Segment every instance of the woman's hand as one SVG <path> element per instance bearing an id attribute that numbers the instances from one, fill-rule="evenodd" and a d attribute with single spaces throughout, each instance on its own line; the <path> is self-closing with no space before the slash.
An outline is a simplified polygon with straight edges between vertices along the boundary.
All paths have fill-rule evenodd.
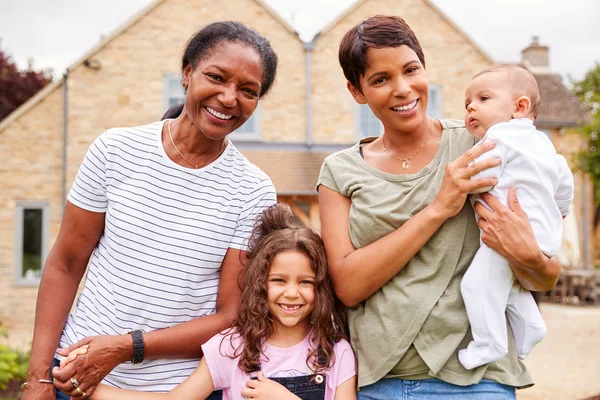
<path id="1" fill-rule="evenodd" d="M 300 398 L 293 394 L 286 388 L 282 385 L 263 376 L 259 370 L 258 375 L 258 380 L 247 380 L 245 389 L 242 389 L 241 394 L 245 399 L 266 400 L 297 400 Z"/>
<path id="2" fill-rule="evenodd" d="M 482 233 L 481 238 L 486 245 L 507 259 L 520 284 L 527 290 L 547 291 L 554 286 L 560 272 L 560 268 L 555 260 L 550 259 L 543 254 L 537 242 L 532 228 L 526 213 L 521 207 L 518 201 L 515 188 L 511 188 L 508 197 L 508 207 L 503 206 L 498 199 L 488 193 L 481 194 L 481 198 L 488 204 L 493 211 L 488 210 L 484 205 L 478 202 L 475 205 L 475 210 L 480 217 L 478 223 Z"/>
<path id="3" fill-rule="evenodd" d="M 494 148 L 495 143 L 491 141 L 485 141 L 476 145 L 470 149 L 457 159 L 447 164 L 443 181 L 439 192 L 431 206 L 437 210 L 445 219 L 452 217 L 458 214 L 464 205 L 467 195 L 475 191 L 480 188 L 494 186 L 498 180 L 494 178 L 470 179 L 471 177 L 484 170 L 498 165 L 501 160 L 494 158 L 485 160 L 478 162 L 473 161 L 482 154 Z"/>
<path id="4" fill-rule="evenodd" d="M 104 377 L 118 365 L 131 359 L 133 350 L 132 345 L 132 339 L 126 335 L 104 335 L 89 337 L 58 352 L 67 358 L 66 362 L 61 363 L 61 367 L 55 367 L 52 372 L 54 377 L 54 385 L 65 394 L 74 397 L 81 397 L 70 379 L 74 378 L 79 384 L 79 388 L 90 397 Z"/>

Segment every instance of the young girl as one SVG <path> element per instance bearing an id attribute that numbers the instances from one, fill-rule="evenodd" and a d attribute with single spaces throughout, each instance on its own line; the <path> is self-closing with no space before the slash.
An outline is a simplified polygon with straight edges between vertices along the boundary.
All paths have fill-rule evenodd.
<path id="1" fill-rule="evenodd" d="M 247 265 L 241 279 L 243 290 L 240 310 L 232 328 L 217 335 L 202 346 L 204 356 L 195 372 L 181 384 L 169 393 L 142 393 L 101 385 L 92 396 L 93 400 L 112 399 L 205 399 L 214 389 L 224 389 L 223 399 L 272 399 L 341 400 L 356 399 L 355 362 L 353 351 L 346 339 L 344 307 L 334 295 L 327 267 L 323 243 L 317 234 L 295 221 L 289 207 L 278 203 L 264 211 L 252 234 Z M 68 362 L 87 350 L 80 347 L 67 358 Z"/>

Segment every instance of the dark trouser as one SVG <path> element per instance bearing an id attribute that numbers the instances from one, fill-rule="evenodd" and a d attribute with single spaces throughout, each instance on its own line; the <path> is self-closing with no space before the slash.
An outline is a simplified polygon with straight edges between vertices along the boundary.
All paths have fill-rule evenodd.
<path id="1" fill-rule="evenodd" d="M 214 392 L 206 399 L 209 400 L 221 400 L 222 398 L 222 392 L 223 391 L 219 390 Z M 59 400 L 68 400 L 71 398 L 57 389 L 56 392 L 56 399 Z M 60 361 L 56 359 L 54 359 L 51 366 L 51 371 L 55 366 L 59 366 L 60 365 Z"/>

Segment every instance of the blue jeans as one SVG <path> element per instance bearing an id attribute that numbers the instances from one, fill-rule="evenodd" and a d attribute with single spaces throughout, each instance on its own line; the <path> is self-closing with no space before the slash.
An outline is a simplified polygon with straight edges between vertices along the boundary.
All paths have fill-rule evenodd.
<path id="1" fill-rule="evenodd" d="M 514 387 L 487 380 L 483 380 L 476 384 L 468 386 L 457 386 L 437 379 L 415 380 L 405 380 L 394 378 L 382 379 L 374 384 L 362 387 L 358 393 L 358 400 L 407 400 L 411 399 L 420 400 L 435 400 L 439 399 L 458 400 L 516 400 L 516 395 Z"/>

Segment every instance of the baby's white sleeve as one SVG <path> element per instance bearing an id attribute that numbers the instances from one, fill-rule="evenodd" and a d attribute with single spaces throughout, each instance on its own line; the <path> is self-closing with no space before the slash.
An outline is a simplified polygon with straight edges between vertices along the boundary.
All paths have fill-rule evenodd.
<path id="1" fill-rule="evenodd" d="M 483 161 L 488 159 L 497 158 L 501 161 L 499 165 L 486 169 L 471 177 L 471 180 L 485 178 L 494 178 L 499 179 L 506 164 L 507 160 L 507 147 L 500 140 L 492 139 L 484 139 L 494 141 L 496 144 L 494 148 L 484 153 L 473 161 L 474 163 Z M 494 186 L 490 186 L 488 187 L 483 187 L 472 192 L 474 193 L 482 193 L 490 191 Z M 482 145 L 483 141 L 477 144 L 476 146 Z"/>
<path id="2" fill-rule="evenodd" d="M 559 173 L 559 184 L 555 193 L 555 200 L 563 217 L 569 214 L 572 210 L 572 204 L 574 196 L 574 178 L 566 160 L 561 154 L 557 154 L 556 157 Z"/>

